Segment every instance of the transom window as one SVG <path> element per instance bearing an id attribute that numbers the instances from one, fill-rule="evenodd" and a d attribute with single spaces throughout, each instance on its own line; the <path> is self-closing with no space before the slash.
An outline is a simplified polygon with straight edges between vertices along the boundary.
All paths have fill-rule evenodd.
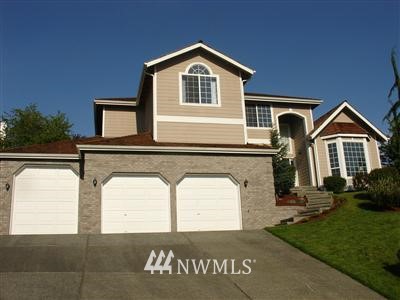
<path id="1" fill-rule="evenodd" d="M 341 176 L 340 169 L 340 167 L 338 155 L 337 144 L 335 143 L 329 143 L 328 146 L 329 159 L 331 171 L 332 176 Z"/>
<path id="2" fill-rule="evenodd" d="M 272 127 L 272 121 L 270 105 L 262 104 L 246 104 L 246 122 L 248 127 L 266 127 L 264 128 Z"/>
<path id="3" fill-rule="evenodd" d="M 358 173 L 367 173 L 367 167 L 364 150 L 364 146 L 362 142 L 343 142 L 343 149 L 346 167 L 347 177 L 354 176 Z"/>
<path id="4" fill-rule="evenodd" d="M 188 69 L 187 74 L 182 74 L 182 103 L 205 104 L 218 104 L 217 80 L 217 76 L 211 74 L 210 70 L 206 66 L 202 64 L 194 64 Z"/>

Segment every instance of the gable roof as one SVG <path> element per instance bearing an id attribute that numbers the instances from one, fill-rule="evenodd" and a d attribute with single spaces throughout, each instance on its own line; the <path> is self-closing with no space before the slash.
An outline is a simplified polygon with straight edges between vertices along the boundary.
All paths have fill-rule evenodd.
<path id="1" fill-rule="evenodd" d="M 382 140 L 387 141 L 388 137 L 381 131 L 377 128 L 359 112 L 345 100 L 338 105 L 333 108 L 325 114 L 323 115 L 314 122 L 314 130 L 310 134 L 310 138 L 313 139 L 317 137 L 335 118 L 341 112 L 346 108 L 350 110 L 353 113 L 360 119 L 370 128 L 380 136 Z"/>
<path id="2" fill-rule="evenodd" d="M 202 49 L 213 54 L 235 66 L 249 74 L 253 75 L 256 71 L 242 64 L 236 60 L 211 47 L 207 45 L 201 40 L 196 43 L 160 57 L 144 63 L 146 67 L 150 67 L 180 55 L 196 49 Z"/>

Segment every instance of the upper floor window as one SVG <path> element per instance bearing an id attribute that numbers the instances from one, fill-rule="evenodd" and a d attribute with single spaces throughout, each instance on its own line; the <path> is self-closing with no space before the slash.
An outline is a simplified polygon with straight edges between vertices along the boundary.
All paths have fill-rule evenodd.
<path id="1" fill-rule="evenodd" d="M 202 64 L 194 64 L 189 67 L 186 73 L 182 74 L 182 103 L 205 104 L 218 104 L 218 89 L 217 91 L 218 78 L 216 75 L 212 75 L 209 68 Z"/>
<path id="2" fill-rule="evenodd" d="M 266 127 L 264 128 L 272 127 L 272 121 L 271 110 L 270 105 L 262 104 L 246 104 L 246 122 L 248 127 Z"/>

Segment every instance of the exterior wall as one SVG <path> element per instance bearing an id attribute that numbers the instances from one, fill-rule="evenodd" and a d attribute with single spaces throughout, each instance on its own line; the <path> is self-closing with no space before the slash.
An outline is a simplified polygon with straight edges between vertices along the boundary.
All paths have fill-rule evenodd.
<path id="1" fill-rule="evenodd" d="M 23 164 L 34 164 L 69 165 L 77 171 L 81 170 L 79 212 L 79 233 L 101 233 L 101 185 L 103 180 L 113 172 L 155 173 L 160 174 L 170 183 L 171 191 L 171 205 L 172 229 L 176 232 L 176 182 L 189 173 L 220 174 L 229 174 L 240 183 L 241 208 L 243 229 L 258 229 L 277 224 L 280 220 L 294 215 L 297 208 L 285 207 L 276 207 L 274 195 L 271 156 L 218 155 L 162 154 L 123 154 L 85 153 L 85 162 L 80 170 L 78 162 L 26 161 L 4 160 L 0 161 L 0 234 L 8 234 L 12 202 L 13 180 L 13 175 Z M 9 191 L 4 190 L 7 182 L 12 186 Z M 92 186 L 94 177 L 98 182 L 97 187 Z M 248 179 L 248 187 L 244 187 L 243 182 Z"/>
<path id="2" fill-rule="evenodd" d="M 270 156 L 243 156 L 197 155 L 139 154 L 107 154 L 85 153 L 85 179 L 80 182 L 80 233 L 101 233 L 101 182 L 113 172 L 157 173 L 161 175 L 170 183 L 171 191 L 171 204 L 172 230 L 176 232 L 176 184 L 186 173 L 228 174 L 232 175 L 240 184 L 243 229 L 255 229 L 274 224 L 274 220 L 282 210 L 275 206 L 271 158 Z M 92 181 L 95 177 L 99 183 L 97 187 L 93 187 Z M 243 182 L 248 179 L 248 186 L 244 189 Z"/>
<path id="3" fill-rule="evenodd" d="M 159 126 L 158 131 L 159 141 L 170 142 L 181 142 L 183 141 L 187 143 L 212 143 L 217 144 L 221 143 L 221 138 L 223 135 L 223 143 L 228 144 L 243 144 L 244 136 L 242 125 L 209 124 L 178 123 L 171 123 L 166 126 Z"/>
<path id="4" fill-rule="evenodd" d="M 203 137 L 198 137 L 206 142 L 213 142 L 213 138 L 209 140 L 205 139 L 207 135 L 218 136 L 219 143 L 225 144 L 233 142 L 229 136 L 237 136 L 236 144 L 245 144 L 244 129 L 245 121 L 243 117 L 241 81 L 239 72 L 237 69 L 208 53 L 200 50 L 185 54 L 165 62 L 158 65 L 156 70 L 157 74 L 156 84 L 157 96 L 156 98 L 157 112 L 156 116 L 166 116 L 178 118 L 181 116 L 196 118 L 213 118 L 211 119 L 202 119 L 196 122 L 188 120 L 182 123 L 174 121 L 157 121 L 157 140 L 164 142 L 170 141 L 169 137 L 185 130 L 188 122 L 192 122 L 191 128 L 195 128 L 194 132 L 202 132 Z M 209 67 L 214 75 L 218 75 L 218 82 L 220 93 L 219 106 L 195 105 L 184 105 L 180 104 L 180 72 L 184 73 L 189 65 L 196 62 L 203 63 Z M 224 125 L 224 129 L 207 132 L 204 126 L 209 124 Z M 196 140 L 197 136 L 189 140 L 187 138 L 187 134 L 175 136 L 175 141 L 184 142 L 192 142 Z M 234 124 L 231 123 L 232 119 L 234 119 Z M 227 134 L 228 131 L 232 132 Z"/>
<path id="5" fill-rule="evenodd" d="M 270 139 L 271 133 L 271 129 L 257 128 L 247 128 L 247 130 L 248 138 L 257 139 Z"/>
<path id="6" fill-rule="evenodd" d="M 327 154 L 324 139 L 323 141 L 319 135 L 315 140 L 315 144 L 314 148 L 317 154 L 317 159 L 319 170 L 319 181 L 320 179 L 319 185 L 323 185 L 323 178 L 329 176 L 329 172 L 330 168 L 329 163 L 329 159 Z"/>
<path id="7" fill-rule="evenodd" d="M 127 135 L 137 134 L 137 127 L 136 108 L 132 107 L 122 106 L 105 106 L 103 111 L 104 129 L 103 136 L 108 137 L 126 136 Z"/>
<path id="8" fill-rule="evenodd" d="M 336 122 L 349 123 L 353 123 L 354 121 L 354 120 L 349 113 L 346 113 L 346 111 L 343 111 L 338 114 L 338 116 L 331 122 Z"/>
<path id="9" fill-rule="evenodd" d="M 381 168 L 380 156 L 379 153 L 377 141 L 373 138 L 372 138 L 367 142 L 368 154 L 369 152 L 371 170 L 378 168 Z"/>
<path id="10" fill-rule="evenodd" d="M 22 166 L 27 165 L 33 165 L 37 164 L 42 165 L 56 165 L 71 166 L 79 174 L 79 166 L 78 162 L 72 162 L 68 161 L 64 162 L 60 161 L 38 161 L 33 160 L 29 161 L 15 160 L 0 160 L 0 235 L 9 233 L 10 218 L 11 214 L 12 201 L 12 197 L 14 185 L 14 175 Z M 7 191 L 5 187 L 7 183 L 10 185 L 10 189 Z"/>

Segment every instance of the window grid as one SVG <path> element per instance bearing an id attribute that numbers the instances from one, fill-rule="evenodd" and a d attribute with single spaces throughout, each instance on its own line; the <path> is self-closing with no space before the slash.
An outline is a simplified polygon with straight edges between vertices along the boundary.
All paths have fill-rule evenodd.
<path id="1" fill-rule="evenodd" d="M 337 144 L 335 143 L 330 143 L 326 146 L 328 146 L 329 159 L 331 171 L 332 176 L 341 176 L 340 169 L 338 154 L 337 148 Z"/>
<path id="2" fill-rule="evenodd" d="M 260 127 L 267 128 L 272 127 L 272 121 L 271 110 L 269 105 L 261 104 L 246 104 L 246 122 L 248 127 Z"/>
<path id="3" fill-rule="evenodd" d="M 363 142 L 343 142 L 343 149 L 346 167 L 347 176 L 350 177 L 354 176 L 358 173 L 367 173 L 367 167 L 366 162 Z"/>
<path id="4" fill-rule="evenodd" d="M 217 89 L 217 78 L 211 75 L 208 69 L 204 66 L 200 64 L 196 64 L 191 66 L 188 72 L 189 75 L 182 75 L 183 103 L 209 104 L 218 104 Z"/>

